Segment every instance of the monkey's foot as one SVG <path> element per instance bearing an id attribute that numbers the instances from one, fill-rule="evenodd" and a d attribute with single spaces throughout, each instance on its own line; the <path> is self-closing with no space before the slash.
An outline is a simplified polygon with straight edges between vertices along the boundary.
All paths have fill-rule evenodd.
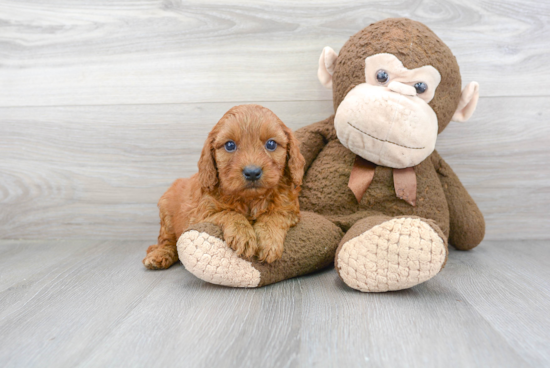
<path id="1" fill-rule="evenodd" d="M 411 288 L 430 279 L 440 272 L 446 262 L 447 254 L 447 248 L 444 235 L 433 221 L 419 218 L 402 217 L 390 219 L 370 228 L 359 235 L 348 240 L 344 239 L 336 253 L 336 268 L 342 280 L 350 287 L 365 292 L 381 292 Z"/>
<path id="2" fill-rule="evenodd" d="M 252 266 L 251 262 L 241 258 L 221 239 L 221 233 L 217 236 L 208 234 L 217 232 L 215 226 L 208 223 L 204 225 L 211 225 L 212 229 L 203 229 L 206 231 L 191 230 L 182 234 L 178 241 L 177 246 L 180 259 L 187 270 L 199 278 L 210 283 L 227 286 L 238 287 L 257 287 L 260 283 L 260 272 Z"/>
<path id="3" fill-rule="evenodd" d="M 333 264 L 335 251 L 342 237 L 343 233 L 338 227 L 322 216 L 314 213 L 302 212 L 300 222 L 289 230 L 284 242 L 284 248 L 281 258 L 271 263 L 261 262 L 255 257 L 248 259 L 240 258 L 234 250 L 229 247 L 223 239 L 223 231 L 217 226 L 210 223 L 201 223 L 193 225 L 181 236 L 177 244 L 179 257 L 187 270 L 200 279 L 215 284 L 234 287 L 260 287 L 320 270 Z"/>

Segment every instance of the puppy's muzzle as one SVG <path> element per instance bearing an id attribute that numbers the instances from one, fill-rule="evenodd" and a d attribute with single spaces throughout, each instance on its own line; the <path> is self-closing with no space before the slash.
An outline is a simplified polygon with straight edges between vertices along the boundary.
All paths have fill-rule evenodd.
<path id="1" fill-rule="evenodd" d="M 246 166 L 243 170 L 242 172 L 244 177 L 247 181 L 256 181 L 260 179 L 263 173 L 262 169 L 260 167 L 256 166 Z"/>

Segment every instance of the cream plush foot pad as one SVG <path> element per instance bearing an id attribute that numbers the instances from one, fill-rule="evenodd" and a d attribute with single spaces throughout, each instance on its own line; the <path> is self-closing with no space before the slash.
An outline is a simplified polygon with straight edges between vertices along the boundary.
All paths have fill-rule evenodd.
<path id="1" fill-rule="evenodd" d="M 436 275 L 442 268 L 446 259 L 446 247 L 444 241 L 430 225 L 420 219 L 414 218 L 399 218 L 387 221 L 346 242 L 342 247 L 338 255 L 337 265 L 340 276 L 347 285 L 363 292 L 382 292 L 409 288 L 426 281 Z"/>
<path id="2" fill-rule="evenodd" d="M 238 257 L 233 250 L 228 247 L 224 241 L 207 233 L 194 230 L 190 230 L 182 234 L 177 243 L 178 255 L 187 270 L 199 278 L 210 283 L 234 287 L 257 287 L 260 282 L 260 272 L 251 265 L 251 263 Z"/>

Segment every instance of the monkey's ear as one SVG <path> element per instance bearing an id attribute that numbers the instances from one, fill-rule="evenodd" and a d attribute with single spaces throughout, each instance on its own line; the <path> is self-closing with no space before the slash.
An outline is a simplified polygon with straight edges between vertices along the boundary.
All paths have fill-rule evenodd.
<path id="1" fill-rule="evenodd" d="M 332 88 L 332 75 L 334 72 L 334 68 L 336 60 L 338 56 L 335 51 L 331 48 L 327 46 L 323 50 L 319 60 L 318 77 L 321 84 L 327 88 Z"/>
<path id="2" fill-rule="evenodd" d="M 460 122 L 464 122 L 468 120 L 476 109 L 477 104 L 479 97 L 479 84 L 476 82 L 470 82 L 462 91 L 461 97 L 457 109 L 452 118 L 453 121 Z"/>
<path id="3" fill-rule="evenodd" d="M 198 177 L 199 181 L 202 187 L 210 191 L 214 189 L 216 184 L 218 183 L 217 170 L 215 163 L 213 149 L 212 145 L 214 140 L 214 138 L 211 133 L 208 137 L 203 147 L 200 158 L 198 164 L 198 170 L 199 168 Z"/>

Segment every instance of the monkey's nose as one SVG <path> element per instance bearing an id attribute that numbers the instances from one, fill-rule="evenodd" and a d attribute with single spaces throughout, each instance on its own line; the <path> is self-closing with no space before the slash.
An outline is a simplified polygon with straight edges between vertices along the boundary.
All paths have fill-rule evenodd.
<path id="1" fill-rule="evenodd" d="M 416 94 L 416 90 L 413 86 L 407 85 L 403 83 L 395 81 L 393 81 L 389 83 L 388 87 L 391 91 L 410 96 L 415 96 Z"/>
<path id="2" fill-rule="evenodd" d="M 260 179 L 263 173 L 261 168 L 257 166 L 246 166 L 243 170 L 243 175 L 246 180 L 251 181 L 255 181 Z"/>

